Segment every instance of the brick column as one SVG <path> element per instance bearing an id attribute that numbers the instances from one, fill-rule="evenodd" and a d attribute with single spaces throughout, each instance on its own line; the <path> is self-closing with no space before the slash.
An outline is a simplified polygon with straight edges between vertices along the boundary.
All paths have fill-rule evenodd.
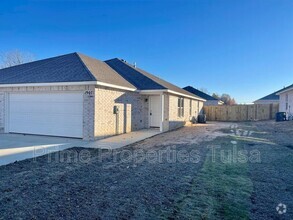
<path id="1" fill-rule="evenodd" d="M 95 87 L 93 86 L 89 86 L 89 87 L 84 93 L 83 113 L 83 139 L 86 140 L 94 140 L 94 136 L 95 120 Z"/>

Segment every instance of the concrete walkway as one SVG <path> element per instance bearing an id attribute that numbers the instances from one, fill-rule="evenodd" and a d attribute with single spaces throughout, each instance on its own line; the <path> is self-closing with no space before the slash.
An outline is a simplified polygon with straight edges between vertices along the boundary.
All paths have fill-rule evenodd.
<path id="1" fill-rule="evenodd" d="M 26 159 L 41 156 L 50 153 L 63 150 L 74 147 L 78 147 L 104 149 L 117 149 L 143 140 L 151 137 L 160 133 L 158 129 L 146 129 L 143 130 L 115 136 L 100 140 L 94 141 L 84 141 L 79 139 L 67 138 L 56 137 L 42 136 L 33 135 L 11 134 L 0 134 L 0 166 Z"/>

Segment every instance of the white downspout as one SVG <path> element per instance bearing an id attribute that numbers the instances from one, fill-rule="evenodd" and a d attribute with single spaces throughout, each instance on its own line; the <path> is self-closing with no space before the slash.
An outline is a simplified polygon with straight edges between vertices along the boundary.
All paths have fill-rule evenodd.
<path id="1" fill-rule="evenodd" d="M 164 118 L 164 95 L 162 92 L 161 97 L 161 119 L 160 128 L 160 132 L 163 132 L 163 128 Z"/>

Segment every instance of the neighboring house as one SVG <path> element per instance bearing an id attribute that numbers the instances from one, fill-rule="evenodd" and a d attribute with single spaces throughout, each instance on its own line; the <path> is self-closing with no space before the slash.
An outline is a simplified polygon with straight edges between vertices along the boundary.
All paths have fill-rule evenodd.
<path id="1" fill-rule="evenodd" d="M 253 102 L 255 104 L 279 104 L 280 102 L 280 93 L 285 90 L 293 86 L 291 85 L 292 86 L 285 87 L 264 97 Z"/>
<path id="2" fill-rule="evenodd" d="M 277 95 L 278 92 L 282 90 L 280 90 L 276 92 L 275 92 L 264 97 L 253 102 L 255 104 L 278 104 L 279 102 L 279 95 Z"/>
<path id="3" fill-rule="evenodd" d="M 206 100 L 206 102 L 204 102 L 204 105 L 207 106 L 212 106 L 223 105 L 224 103 L 224 102 L 213 97 L 191 86 L 187 86 L 183 88 L 185 90 L 199 97 L 201 97 L 201 98 Z"/>
<path id="4" fill-rule="evenodd" d="M 285 88 L 278 92 L 277 95 L 279 95 L 280 99 L 279 106 L 279 111 L 282 112 L 286 112 L 288 116 L 293 116 L 293 83 L 292 85 Z"/>
<path id="5" fill-rule="evenodd" d="M 78 53 L 69 54 L 24 64 L 0 70 L 0 131 L 7 133 L 18 133 L 82 138 L 86 140 L 91 140 L 151 127 L 156 127 L 163 131 L 167 131 L 184 125 L 190 121 L 192 117 L 197 117 L 203 106 L 204 99 L 199 97 L 129 64 L 122 60 L 114 59 L 103 62 Z"/>

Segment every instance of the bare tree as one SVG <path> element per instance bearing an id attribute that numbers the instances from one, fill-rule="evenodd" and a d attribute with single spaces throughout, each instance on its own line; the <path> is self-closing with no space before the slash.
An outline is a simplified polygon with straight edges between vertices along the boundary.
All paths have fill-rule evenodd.
<path id="1" fill-rule="evenodd" d="M 216 93 L 213 93 L 212 96 L 213 97 L 219 100 L 221 99 L 220 95 Z"/>
<path id="2" fill-rule="evenodd" d="M 237 104 L 234 98 L 233 98 L 228 94 L 222 94 L 221 98 L 219 99 L 224 102 L 225 105 L 233 105 Z"/>
<path id="3" fill-rule="evenodd" d="M 3 52 L 5 53 L 0 53 L 0 68 L 4 68 L 13 66 L 29 62 L 36 60 L 33 54 L 29 52 L 24 52 L 17 50 L 12 50 L 14 51 Z"/>
<path id="4" fill-rule="evenodd" d="M 209 94 L 210 94 L 208 90 L 205 88 L 200 88 L 199 90 L 204 93 Z"/>

